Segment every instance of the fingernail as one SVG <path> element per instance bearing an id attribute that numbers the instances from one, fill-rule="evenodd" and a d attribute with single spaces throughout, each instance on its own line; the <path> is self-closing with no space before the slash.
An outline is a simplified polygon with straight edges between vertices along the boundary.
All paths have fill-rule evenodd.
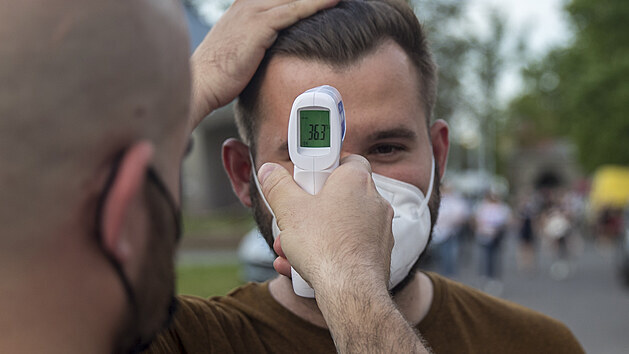
<path id="1" fill-rule="evenodd" d="M 277 168 L 277 165 L 272 163 L 266 163 L 261 166 L 261 167 L 258 172 L 258 177 L 261 183 L 264 183 L 269 174 Z"/>

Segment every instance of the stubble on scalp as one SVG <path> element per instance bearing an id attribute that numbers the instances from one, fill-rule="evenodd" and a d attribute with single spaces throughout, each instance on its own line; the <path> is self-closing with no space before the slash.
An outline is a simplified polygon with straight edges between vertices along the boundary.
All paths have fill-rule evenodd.
<path id="1" fill-rule="evenodd" d="M 102 187 L 103 175 L 117 154 L 133 141 L 142 138 L 156 142 L 156 156 L 164 156 L 163 142 L 172 131 L 181 131 L 181 119 L 187 116 L 189 83 L 188 55 L 185 25 L 181 16 L 174 16 L 173 11 L 179 5 L 169 0 L 143 0 L 127 2 L 48 0 L 14 2 L 10 11 L 0 13 L 0 101 L 0 181 L 3 187 L 0 191 L 0 222 L 7 234 L 22 234 L 22 241 L 28 242 L 27 236 L 48 233 L 62 223 L 94 206 L 94 200 L 86 201 L 89 196 L 95 196 Z M 34 223 L 28 218 L 36 214 L 41 222 Z M 93 221 L 84 218 L 86 231 Z"/>

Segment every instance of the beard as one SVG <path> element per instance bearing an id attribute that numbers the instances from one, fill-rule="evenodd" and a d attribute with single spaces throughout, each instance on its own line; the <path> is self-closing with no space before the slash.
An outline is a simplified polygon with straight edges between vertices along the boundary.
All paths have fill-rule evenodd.
<path id="1" fill-rule="evenodd" d="M 132 283 L 133 293 L 128 295 L 130 299 L 135 298 L 135 306 L 131 303 L 131 307 L 124 319 L 117 336 L 115 353 L 137 353 L 146 349 L 161 330 L 168 328 L 173 319 L 177 303 L 174 293 L 174 252 L 176 244 L 173 215 L 171 210 L 166 207 L 163 198 L 153 185 L 148 182 L 146 197 L 146 202 L 148 206 L 149 228 L 150 239 L 148 243 L 144 261 L 140 268 L 138 279 L 136 283 Z"/>
<path id="2" fill-rule="evenodd" d="M 428 203 L 428 207 L 430 212 L 430 229 L 426 246 L 419 256 L 418 260 L 414 263 L 409 272 L 402 281 L 390 290 L 391 295 L 397 294 L 409 284 L 415 276 L 426 250 L 431 242 L 434 226 L 438 217 L 441 199 L 440 186 L 441 181 L 436 174 L 440 167 L 435 160 L 435 166 L 434 187 Z M 265 205 L 252 177 L 249 186 L 249 192 L 252 205 L 254 219 L 260 232 L 273 252 L 277 256 L 273 248 L 274 238 L 273 240 L 272 223 L 273 218 Z"/>
<path id="3" fill-rule="evenodd" d="M 272 227 L 273 217 L 265 205 L 252 177 L 249 184 L 249 191 L 252 207 L 254 219 L 259 230 L 265 240 L 272 251 L 277 256 L 273 248 L 274 239 L 273 236 Z"/>

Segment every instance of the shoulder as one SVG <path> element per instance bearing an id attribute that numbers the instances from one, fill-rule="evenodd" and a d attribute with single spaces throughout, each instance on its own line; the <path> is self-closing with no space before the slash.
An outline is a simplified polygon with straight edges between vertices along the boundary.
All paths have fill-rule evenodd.
<path id="1" fill-rule="evenodd" d="M 207 299 L 182 295 L 177 298 L 179 306 L 175 314 L 174 321 L 168 329 L 161 333 L 150 349 L 151 353 L 291 353 L 299 352 L 316 353 L 334 352 L 334 344 L 328 330 L 317 326 L 299 317 L 280 305 L 271 294 L 267 283 L 251 283 L 238 288 L 224 296 Z"/>
<path id="2" fill-rule="evenodd" d="M 148 350 L 152 353 L 192 352 L 230 352 L 234 350 L 233 336 L 253 331 L 246 314 L 241 308 L 239 296 L 256 296 L 248 294 L 264 293 L 265 284 L 250 283 L 236 289 L 225 296 L 206 299 L 194 296 L 182 295 L 176 297 L 177 305 L 172 322 L 168 328 L 160 333 Z M 254 339 L 253 334 L 249 338 Z"/>
<path id="3" fill-rule="evenodd" d="M 175 314 L 175 325 L 180 320 L 189 326 L 190 321 L 201 321 L 205 322 L 214 320 L 218 320 L 222 323 L 229 320 L 229 318 L 242 316 L 242 306 L 248 306 L 255 303 L 256 298 L 264 297 L 268 292 L 268 285 L 265 283 L 248 283 L 231 291 L 228 295 L 214 297 L 207 299 L 194 296 L 184 295 L 177 296 L 177 310 Z"/>
<path id="4" fill-rule="evenodd" d="M 520 352 L 526 348 L 525 352 L 548 352 L 551 347 L 556 353 L 579 353 L 584 351 L 568 327 L 559 321 L 548 316 L 514 303 L 488 295 L 480 291 L 432 273 L 426 273 L 433 283 L 435 290 L 433 303 L 426 319 L 437 323 L 435 327 L 441 328 L 440 324 L 445 324 L 459 332 L 460 337 L 483 342 L 494 348 L 502 348 L 508 352 Z M 437 317 L 449 319 L 439 321 Z"/>

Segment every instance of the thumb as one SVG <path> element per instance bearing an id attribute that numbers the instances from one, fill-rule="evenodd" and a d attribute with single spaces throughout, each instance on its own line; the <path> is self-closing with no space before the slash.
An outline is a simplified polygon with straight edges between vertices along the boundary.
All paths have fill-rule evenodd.
<path id="1" fill-rule="evenodd" d="M 279 164 L 271 163 L 266 163 L 258 170 L 258 177 L 262 191 L 271 208 L 277 216 L 282 213 L 283 208 L 286 203 L 290 203 L 290 199 L 298 198 L 306 194 L 295 182 L 287 170 Z"/>

